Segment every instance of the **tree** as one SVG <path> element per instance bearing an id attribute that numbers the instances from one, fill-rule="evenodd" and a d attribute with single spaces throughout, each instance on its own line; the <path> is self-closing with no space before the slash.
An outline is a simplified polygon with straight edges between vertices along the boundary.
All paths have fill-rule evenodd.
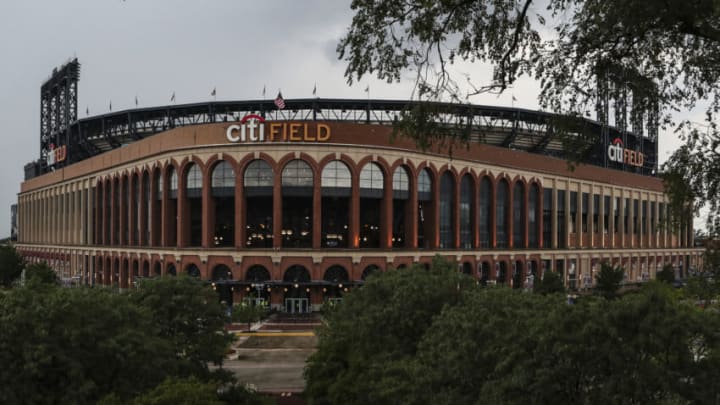
<path id="1" fill-rule="evenodd" d="M 559 273 L 551 271 L 547 271 L 543 273 L 543 279 L 537 282 L 533 292 L 545 295 L 557 293 L 563 293 L 565 290 L 562 278 Z"/>
<path id="2" fill-rule="evenodd" d="M 0 248 L 0 285 L 6 288 L 10 287 L 21 275 L 25 265 L 24 260 L 12 245 L 2 245 Z"/>
<path id="3" fill-rule="evenodd" d="M 324 326 L 318 331 L 319 336 L 318 351 L 309 358 L 305 371 L 306 381 L 306 393 L 311 404 L 338 404 L 397 403 L 396 399 L 411 395 L 414 387 L 402 382 L 410 377 L 404 366 L 415 356 L 420 338 L 443 307 L 454 305 L 461 301 L 465 291 L 478 288 L 472 278 L 458 272 L 456 266 L 437 256 L 429 270 L 417 265 L 407 269 L 390 270 L 370 277 L 364 286 L 344 296 L 343 302 L 327 315 Z"/>
<path id="4" fill-rule="evenodd" d="M 657 272 L 656 277 L 657 280 L 665 283 L 670 284 L 674 283 L 675 279 L 675 272 L 673 268 L 672 264 L 665 264 L 661 271 Z"/>
<path id="5" fill-rule="evenodd" d="M 267 309 L 261 305 L 251 305 L 248 303 L 243 302 L 241 304 L 233 306 L 232 314 L 232 318 L 233 322 L 238 322 L 247 323 L 247 330 L 250 331 L 252 323 L 260 321 L 267 313 Z"/>
<path id="6" fill-rule="evenodd" d="M 56 273 L 47 263 L 43 261 L 44 262 L 30 264 L 25 269 L 25 282 L 28 284 L 36 283 L 43 284 L 56 285 L 60 283 Z"/>
<path id="7" fill-rule="evenodd" d="M 222 365 L 226 351 L 234 336 L 223 329 L 227 319 L 224 307 L 217 302 L 217 295 L 208 285 L 193 277 L 181 275 L 176 277 L 165 277 L 142 280 L 131 294 L 131 300 L 150 313 L 154 323 L 159 327 L 159 335 L 170 343 L 180 365 L 180 376 L 195 376 L 203 379 L 228 377 L 221 370 L 211 373 L 207 364 Z"/>
<path id="8" fill-rule="evenodd" d="M 673 211 L 678 220 L 686 218 L 688 212 L 708 203 L 710 208 L 709 225 L 715 225 L 720 208 L 716 195 L 720 195 L 720 135 L 713 120 L 720 107 L 720 70 L 716 67 L 720 56 L 720 1 L 702 0 L 689 3 L 681 0 L 548 0 L 540 11 L 531 0 L 500 0 L 428 2 L 417 0 L 399 2 L 392 0 L 354 0 L 351 7 L 356 11 L 351 25 L 337 47 L 339 57 L 348 63 L 345 74 L 350 84 L 369 73 L 389 82 L 400 80 L 405 71 L 416 73 L 415 93 L 420 100 L 447 100 L 462 102 L 482 92 L 503 92 L 524 76 L 534 78 L 541 86 L 539 100 L 542 107 L 569 117 L 589 117 L 605 94 L 632 104 L 631 120 L 643 116 L 663 125 L 677 124 L 675 128 L 686 140 L 686 147 L 677 152 L 665 169 L 682 179 L 680 190 L 670 190 Z M 414 137 L 422 147 L 454 140 L 467 141 L 469 133 L 458 126 L 455 131 L 442 124 L 432 125 L 442 112 L 420 106 L 404 114 L 397 128 L 400 133 Z M 690 121 L 673 122 L 673 112 L 693 109 L 701 101 L 708 101 L 705 107 L 707 127 L 698 131 Z M 494 70 L 487 83 L 464 74 L 462 86 L 452 68 L 464 71 L 465 64 L 489 63 Z M 579 138 L 577 143 L 565 148 L 570 158 L 581 160 L 593 143 Z"/>
<path id="9" fill-rule="evenodd" d="M 605 262 L 601 264 L 601 268 L 596 277 L 596 290 L 599 294 L 608 299 L 615 298 L 620 288 L 620 286 L 624 278 L 624 269 L 619 266 L 614 267 Z"/>
<path id="10" fill-rule="evenodd" d="M 275 403 L 269 399 L 248 390 L 237 384 L 221 384 L 210 382 L 203 382 L 194 377 L 184 378 L 175 378 L 169 377 L 160 384 L 149 391 L 136 397 L 131 401 L 124 401 L 112 394 L 102 399 L 98 405 L 121 405 L 125 404 L 136 405 L 193 405 L 197 404 L 218 405 L 228 404 L 239 405 L 267 405 Z"/>
<path id="11" fill-rule="evenodd" d="M 36 288 L 15 288 L 0 296 L 0 360 L 0 403 L 23 403 L 44 404 L 69 403 L 80 404 L 93 403 L 109 393 L 115 393 L 119 398 L 127 399 L 160 383 L 166 375 L 175 373 L 177 368 L 174 354 L 165 340 L 160 337 L 158 328 L 147 311 L 132 304 L 125 296 L 98 289 Z"/>

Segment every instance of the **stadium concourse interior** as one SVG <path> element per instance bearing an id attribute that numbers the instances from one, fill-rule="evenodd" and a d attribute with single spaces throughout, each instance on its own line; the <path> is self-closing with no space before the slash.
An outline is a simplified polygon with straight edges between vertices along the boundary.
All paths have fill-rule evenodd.
<path id="1" fill-rule="evenodd" d="M 563 159 L 478 143 L 449 155 L 443 150 L 418 151 L 411 140 L 391 137 L 392 126 L 338 122 L 262 122 L 253 127 L 227 122 L 184 126 L 166 131 L 30 179 L 22 184 L 18 207 L 19 249 L 29 261 L 47 261 L 65 277 L 75 277 L 80 283 L 131 288 L 135 279 L 183 273 L 213 281 L 228 302 L 246 299 L 262 301 L 287 312 L 309 312 L 363 284 L 365 278 L 374 271 L 429 263 L 437 253 L 458 263 L 459 270 L 485 283 L 504 283 L 516 288 L 528 287 L 547 270 L 560 272 L 569 288 L 589 287 L 602 261 L 625 267 L 628 283 L 651 279 L 664 264 L 673 264 L 679 278 L 701 265 L 701 250 L 693 247 L 692 223 L 671 229 L 662 182 L 656 177 L 584 164 L 571 171 Z"/>

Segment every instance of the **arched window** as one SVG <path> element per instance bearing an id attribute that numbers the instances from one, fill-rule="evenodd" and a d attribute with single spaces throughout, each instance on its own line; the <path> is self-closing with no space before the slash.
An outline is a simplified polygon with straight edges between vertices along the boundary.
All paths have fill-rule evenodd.
<path id="1" fill-rule="evenodd" d="M 271 166 L 263 160 L 254 160 L 248 164 L 244 174 L 244 192 L 245 202 L 244 206 L 245 212 L 245 245 L 248 247 L 264 247 L 269 248 L 273 246 L 273 183 L 274 175 Z"/>
<path id="2" fill-rule="evenodd" d="M 330 162 L 323 168 L 321 182 L 321 186 L 324 188 L 332 188 L 347 189 L 351 188 L 351 174 L 346 164 L 339 160 L 335 160 Z"/>
<path id="3" fill-rule="evenodd" d="M 515 183 L 513 191 L 513 247 L 518 248 L 525 248 L 524 238 L 525 240 L 525 215 L 526 211 L 525 206 L 525 192 L 524 185 L 519 181 Z"/>
<path id="4" fill-rule="evenodd" d="M 327 284 L 323 289 L 324 300 L 339 300 L 344 292 L 348 290 L 348 285 L 349 279 L 347 271 L 344 267 L 337 265 L 329 267 L 325 272 L 323 279 Z"/>
<path id="5" fill-rule="evenodd" d="M 302 160 L 296 159 L 287 163 L 282 172 L 282 187 L 312 187 L 313 183 L 313 173 L 309 164 Z"/>
<path id="6" fill-rule="evenodd" d="M 212 273 L 212 281 L 228 280 L 232 280 L 232 272 L 229 267 L 223 264 L 219 264 L 214 267 Z"/>
<path id="7" fill-rule="evenodd" d="M 307 162 L 297 159 L 287 163 L 282 172 L 282 245 L 284 247 L 307 248 L 312 247 L 313 205 L 313 170 Z"/>
<path id="8" fill-rule="evenodd" d="M 538 204 L 540 196 L 539 188 L 536 183 L 531 183 L 528 199 L 528 247 L 533 248 L 539 247 L 538 225 L 537 220 L 539 213 L 539 209 Z"/>
<path id="9" fill-rule="evenodd" d="M 440 248 L 454 248 L 454 238 L 455 234 L 454 223 L 455 193 L 455 183 L 454 178 L 451 173 L 446 171 L 442 176 L 440 182 L 440 196 L 439 200 L 440 204 L 439 211 L 440 219 L 439 223 L 440 227 Z"/>
<path id="10" fill-rule="evenodd" d="M 372 162 L 365 165 L 362 170 L 360 174 L 360 189 L 367 190 L 372 190 L 376 191 L 379 190 L 381 194 L 384 187 L 384 176 L 382 171 L 379 166 L 375 163 Z"/>
<path id="11" fill-rule="evenodd" d="M 380 217 L 384 187 L 384 175 L 379 165 L 371 161 L 362 168 L 360 175 L 360 247 L 365 248 L 380 248 Z"/>
<path id="12" fill-rule="evenodd" d="M 418 200 L 427 200 L 431 198 L 432 185 L 432 181 L 429 173 L 427 169 L 420 170 L 418 177 L 418 194 L 419 192 Z"/>
<path id="13" fill-rule="evenodd" d="M 433 238 L 432 231 L 433 216 L 432 199 L 432 179 L 428 169 L 421 169 L 418 175 L 418 186 L 417 197 L 418 201 L 417 236 L 417 240 L 418 248 L 428 248 Z"/>
<path id="14" fill-rule="evenodd" d="M 300 265 L 293 265 L 286 270 L 283 277 L 283 281 L 287 283 L 307 283 L 311 281 L 310 275 L 307 269 Z"/>
<path id="15" fill-rule="evenodd" d="M 392 247 L 401 247 L 406 246 L 407 240 L 406 231 L 409 227 L 409 221 L 410 216 L 406 214 L 410 212 L 409 189 L 409 178 L 407 170 L 404 167 L 400 166 L 395 169 L 393 176 L 393 206 L 392 229 Z"/>
<path id="16" fill-rule="evenodd" d="M 212 194 L 217 197 L 234 196 L 235 180 L 235 174 L 231 166 L 228 162 L 223 160 L 216 164 L 212 173 Z"/>
<path id="17" fill-rule="evenodd" d="M 200 278 L 201 274 L 200 270 L 197 265 L 196 266 L 193 262 L 186 267 L 186 274 L 191 277 Z"/>
<path id="18" fill-rule="evenodd" d="M 509 186 L 506 180 L 503 179 L 498 182 L 496 200 L 496 248 L 507 248 L 509 244 L 508 225 L 509 197 Z"/>
<path id="19" fill-rule="evenodd" d="M 165 246 L 176 246 L 177 242 L 177 230 L 178 200 L 178 181 L 177 172 L 173 166 L 168 166 L 166 173 L 166 183 L 168 188 L 167 193 L 168 202 L 166 206 L 167 208 L 163 214 L 165 227 L 164 231 L 166 235 Z"/>
<path id="20" fill-rule="evenodd" d="M 244 186 L 249 188 L 256 187 L 273 187 L 273 171 L 269 164 L 263 160 L 258 159 L 251 162 L 246 168 L 244 178 Z"/>
<path id="21" fill-rule="evenodd" d="M 192 164 L 191 162 L 188 172 L 187 171 L 186 184 L 188 197 L 194 198 L 202 196 L 202 174 L 201 170 L 197 164 Z"/>
<path id="22" fill-rule="evenodd" d="M 212 245 L 220 247 L 234 246 L 235 220 L 235 174 L 232 167 L 228 162 L 223 160 L 214 166 L 212 173 L 212 201 L 213 221 L 214 219 Z"/>
<path id="23" fill-rule="evenodd" d="M 170 194 L 170 198 L 177 198 L 178 182 L 177 172 L 173 166 L 169 166 L 168 168 L 169 190 Z"/>
<path id="24" fill-rule="evenodd" d="M 323 247 L 331 248 L 348 246 L 349 211 L 351 192 L 351 174 L 347 165 L 340 161 L 336 160 L 330 162 L 323 168 L 321 181 L 322 209 L 322 220 L 321 243 Z"/>
<path id="25" fill-rule="evenodd" d="M 326 270 L 324 275 L 323 280 L 330 283 L 348 283 L 349 279 L 347 270 L 343 266 L 335 265 L 330 267 Z"/>
<path id="26" fill-rule="evenodd" d="M 186 175 L 186 201 L 188 209 L 190 224 L 189 228 L 186 228 L 182 240 L 189 242 L 189 246 L 201 246 L 202 242 L 202 189 L 203 183 L 202 172 L 200 168 L 197 164 L 191 163 Z M 185 212 L 180 214 L 185 215 Z"/>
<path id="27" fill-rule="evenodd" d="M 363 271 L 361 276 L 361 280 L 365 281 L 370 276 L 379 272 L 379 268 L 377 265 L 371 264 L 366 267 Z"/>
<path id="28" fill-rule="evenodd" d="M 264 267 L 260 265 L 254 265 L 248 269 L 246 275 L 245 280 L 255 283 L 259 283 L 270 280 L 270 274 L 268 270 Z"/>
<path id="29" fill-rule="evenodd" d="M 462 177 L 460 192 L 460 247 L 463 249 L 469 249 L 473 247 L 472 207 L 473 205 L 473 183 L 472 178 L 468 173 Z"/>
<path id="30" fill-rule="evenodd" d="M 211 275 L 211 279 L 213 282 L 213 288 L 218 292 L 218 300 L 226 305 L 232 305 L 233 301 L 233 290 L 230 283 L 227 281 L 232 280 L 232 272 L 229 267 L 223 264 L 218 264 L 213 269 Z"/>
<path id="31" fill-rule="evenodd" d="M 480 183 L 479 194 L 479 226 L 480 248 L 491 248 L 491 211 L 492 191 L 491 182 L 487 177 L 483 177 Z"/>
<path id="32" fill-rule="evenodd" d="M 401 167 L 397 167 L 393 175 L 393 188 L 394 198 L 408 199 L 409 195 L 409 177 L 405 168 L 400 166 Z"/>
<path id="33" fill-rule="evenodd" d="M 176 268 L 174 264 L 169 264 L 167 268 L 167 274 L 172 276 L 176 276 L 177 273 Z"/>

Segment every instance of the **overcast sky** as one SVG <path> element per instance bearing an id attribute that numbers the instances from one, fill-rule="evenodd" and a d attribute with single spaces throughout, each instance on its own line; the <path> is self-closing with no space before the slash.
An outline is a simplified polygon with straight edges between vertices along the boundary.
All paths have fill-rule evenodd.
<path id="1" fill-rule="evenodd" d="M 39 157 L 39 93 L 41 85 L 56 67 L 76 56 L 82 65 L 79 85 L 78 114 L 83 119 L 88 108 L 91 116 L 108 112 L 110 101 L 114 111 L 133 108 L 136 95 L 141 107 L 167 105 L 174 91 L 177 104 L 211 100 L 210 91 L 217 88 L 217 100 L 261 99 L 263 86 L 267 86 L 267 98 L 274 97 L 280 88 L 285 98 L 311 98 L 313 86 L 317 83 L 317 96 L 327 98 L 365 98 L 364 88 L 369 85 L 371 98 L 405 99 L 411 96 L 412 78 L 398 84 L 389 84 L 368 78 L 350 88 L 344 77 L 345 63 L 336 59 L 335 46 L 352 19 L 349 0 L 257 1 L 218 0 L 208 1 L 168 0 L 0 0 L 0 142 L 2 173 L 0 182 L 0 238 L 10 234 L 10 205 L 16 202 L 25 164 Z M 514 106 L 537 109 L 537 84 L 523 79 L 508 93 L 500 96 L 486 95 L 473 98 L 472 103 L 510 106 L 512 95 L 517 99 Z M 679 142 L 670 134 L 662 134 L 659 157 L 662 163 Z M 463 71 L 478 77 L 487 77 L 489 68 L 471 65 Z"/>

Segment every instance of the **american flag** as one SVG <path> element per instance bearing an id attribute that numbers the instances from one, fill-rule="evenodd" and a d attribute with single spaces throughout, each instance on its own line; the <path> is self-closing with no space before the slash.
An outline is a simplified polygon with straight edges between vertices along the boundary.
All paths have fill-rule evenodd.
<path id="1" fill-rule="evenodd" d="M 277 97 L 275 98 L 274 103 L 277 107 L 277 108 L 281 110 L 285 108 L 285 102 L 282 96 L 281 92 L 279 92 Z"/>

